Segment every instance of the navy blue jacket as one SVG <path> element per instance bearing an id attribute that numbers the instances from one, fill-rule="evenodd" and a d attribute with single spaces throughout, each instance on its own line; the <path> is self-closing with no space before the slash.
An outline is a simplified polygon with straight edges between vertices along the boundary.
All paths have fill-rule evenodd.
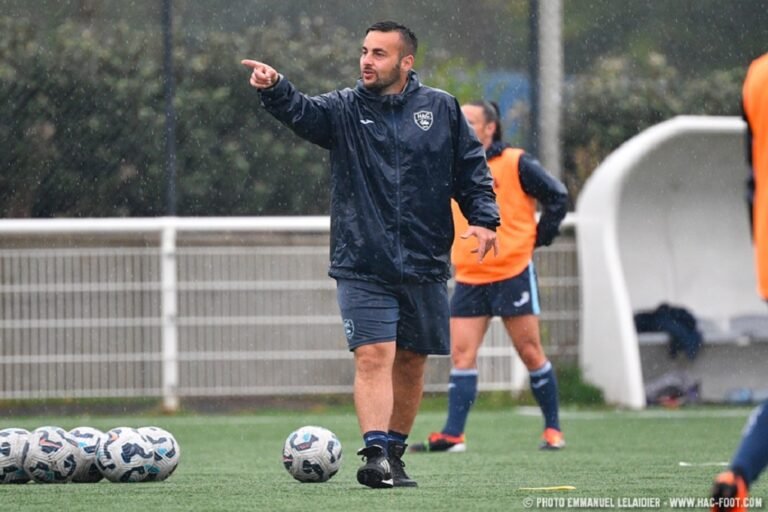
<path id="1" fill-rule="evenodd" d="M 499 214 L 483 149 L 462 114 L 457 100 L 448 93 L 421 85 L 416 74 L 412 71 L 403 94 L 382 96 L 368 91 L 359 80 L 357 86 L 312 97 L 304 95 L 282 76 L 274 87 L 259 91 L 265 109 L 301 137 L 330 151 L 331 175 L 331 247 L 329 275 L 334 278 L 357 279 L 390 284 L 407 283 L 444 282 L 450 277 L 450 249 L 454 235 L 450 199 L 454 197 L 471 225 L 494 229 L 499 223 Z"/>

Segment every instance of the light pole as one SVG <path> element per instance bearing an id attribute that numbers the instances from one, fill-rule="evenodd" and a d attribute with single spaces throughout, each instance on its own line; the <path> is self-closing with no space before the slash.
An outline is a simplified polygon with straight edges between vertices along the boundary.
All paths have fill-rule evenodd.
<path id="1" fill-rule="evenodd" d="M 529 150 L 539 158 L 546 169 L 558 177 L 562 175 L 561 148 L 562 90 L 563 80 L 563 50 L 562 35 L 563 7 L 562 0 L 529 0 L 530 20 L 529 47 L 529 68 L 531 91 L 531 138 L 529 142 Z"/>
<path id="2" fill-rule="evenodd" d="M 530 99 L 529 122 L 529 132 L 527 148 L 528 152 L 538 157 L 539 141 L 539 23 L 538 19 L 539 13 L 539 0 L 529 0 L 529 22 L 528 45 L 528 67 Z"/>
<path id="3" fill-rule="evenodd" d="M 166 216 L 176 216 L 176 161 L 176 115 L 173 102 L 175 94 L 175 83 L 173 71 L 172 11 L 172 0 L 163 0 L 162 7 L 163 53 L 163 79 L 165 102 L 165 172 L 166 194 Z"/>

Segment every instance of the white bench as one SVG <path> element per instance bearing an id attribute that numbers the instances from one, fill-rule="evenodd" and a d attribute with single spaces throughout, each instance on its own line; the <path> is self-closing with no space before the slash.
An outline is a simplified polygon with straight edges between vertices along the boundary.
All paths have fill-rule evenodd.
<path id="1" fill-rule="evenodd" d="M 736 316 L 723 323 L 704 318 L 697 318 L 697 328 L 702 333 L 703 345 L 724 344 L 747 345 L 751 343 L 757 343 L 768 342 L 768 314 L 762 315 L 747 314 Z M 638 333 L 638 340 L 641 345 L 668 345 L 672 339 L 668 333 L 651 331 Z"/>

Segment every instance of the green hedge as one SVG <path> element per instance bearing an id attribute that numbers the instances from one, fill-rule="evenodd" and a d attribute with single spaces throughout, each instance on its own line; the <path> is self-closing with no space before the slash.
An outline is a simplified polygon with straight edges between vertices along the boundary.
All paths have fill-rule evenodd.
<path id="1" fill-rule="evenodd" d="M 165 214 L 164 141 L 164 104 L 160 41 L 157 33 L 141 33 L 122 25 L 111 27 L 107 35 L 67 21 L 50 34 L 39 34 L 31 23 L 0 17 L 0 215 L 4 217 L 97 216 L 152 216 Z M 240 65 L 241 58 L 259 58 L 271 63 L 308 93 L 319 93 L 355 82 L 359 41 L 342 30 L 324 27 L 321 20 L 307 21 L 295 32 L 286 23 L 241 33 L 213 34 L 204 40 L 178 40 L 174 53 L 175 63 L 178 165 L 178 215 L 320 214 L 328 211 L 328 176 L 325 152 L 299 140 L 259 108 L 257 92 L 248 85 L 248 71 Z M 349 77 L 343 85 L 337 77 Z"/>
<path id="2" fill-rule="evenodd" d="M 52 30 L 43 30 L 28 21 L 0 16 L 0 217 L 156 216 L 166 214 L 164 163 L 164 107 L 161 36 L 157 28 L 143 31 L 120 24 L 96 30 L 85 24 L 67 20 Z M 248 72 L 239 63 L 242 58 L 258 58 L 273 65 L 310 95 L 352 85 L 357 76 L 360 37 L 313 17 L 296 24 L 280 22 L 240 32 L 174 37 L 177 127 L 177 214 L 184 215 L 327 214 L 329 179 L 326 152 L 294 136 L 260 108 L 257 93 L 247 84 Z M 677 114 L 738 115 L 739 93 L 745 70 L 722 71 L 694 81 L 683 81 L 659 54 L 641 62 L 620 58 L 603 60 L 589 72 L 568 80 L 564 105 L 564 176 L 574 199 L 585 180 L 608 153 L 645 128 Z M 419 68 L 426 83 L 447 89 L 463 99 L 474 98 L 481 87 L 482 62 L 472 62 L 442 54 Z"/>
<path id="3" fill-rule="evenodd" d="M 571 80 L 566 86 L 563 128 L 564 164 L 564 176 L 572 198 L 576 198 L 584 182 L 604 158 L 624 142 L 651 126 L 678 115 L 740 115 L 741 85 L 747 69 L 738 68 L 728 71 L 717 71 L 706 77 L 683 81 L 662 55 L 652 54 L 646 60 L 638 61 L 624 57 L 603 60 L 592 70 Z"/>

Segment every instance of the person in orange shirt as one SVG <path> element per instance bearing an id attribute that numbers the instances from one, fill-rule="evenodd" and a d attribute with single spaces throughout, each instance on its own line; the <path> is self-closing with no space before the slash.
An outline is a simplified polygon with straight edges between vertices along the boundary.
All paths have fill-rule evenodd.
<path id="1" fill-rule="evenodd" d="M 755 252 L 758 292 L 763 299 L 768 301 L 768 52 L 752 62 L 749 68 L 743 85 L 742 96 L 743 117 L 747 124 L 747 161 L 751 169 L 747 185 L 749 208 Z M 740 443 L 732 459 L 729 470 L 719 474 L 715 479 L 711 495 L 713 512 L 747 510 L 749 488 L 768 465 L 768 401 L 764 401 L 754 410 L 744 428 Z"/>
<path id="2" fill-rule="evenodd" d="M 462 106 L 464 115 L 485 148 L 501 216 L 501 226 L 497 228 L 498 254 L 479 263 L 471 254 L 470 241 L 461 237 L 468 224 L 455 203 L 453 213 L 456 234 L 452 254 L 456 285 L 451 301 L 451 315 L 450 324 L 452 369 L 450 374 L 448 416 L 442 431 L 431 433 L 426 442 L 411 445 L 410 452 L 460 452 L 466 449 L 464 430 L 471 407 L 476 397 L 478 376 L 477 355 L 492 317 L 500 316 L 515 348 L 529 372 L 531 390 L 544 416 L 544 431 L 540 448 L 545 449 L 559 449 L 566 446 L 559 422 L 558 388 L 554 371 L 541 346 L 538 316 L 540 312 L 537 281 L 533 260 L 534 248 L 551 244 L 567 211 L 567 190 L 563 184 L 547 172 L 535 158 L 521 150 L 503 143 L 498 106 L 486 101 L 474 101 Z M 536 215 L 537 201 L 543 210 L 538 223 Z"/>

